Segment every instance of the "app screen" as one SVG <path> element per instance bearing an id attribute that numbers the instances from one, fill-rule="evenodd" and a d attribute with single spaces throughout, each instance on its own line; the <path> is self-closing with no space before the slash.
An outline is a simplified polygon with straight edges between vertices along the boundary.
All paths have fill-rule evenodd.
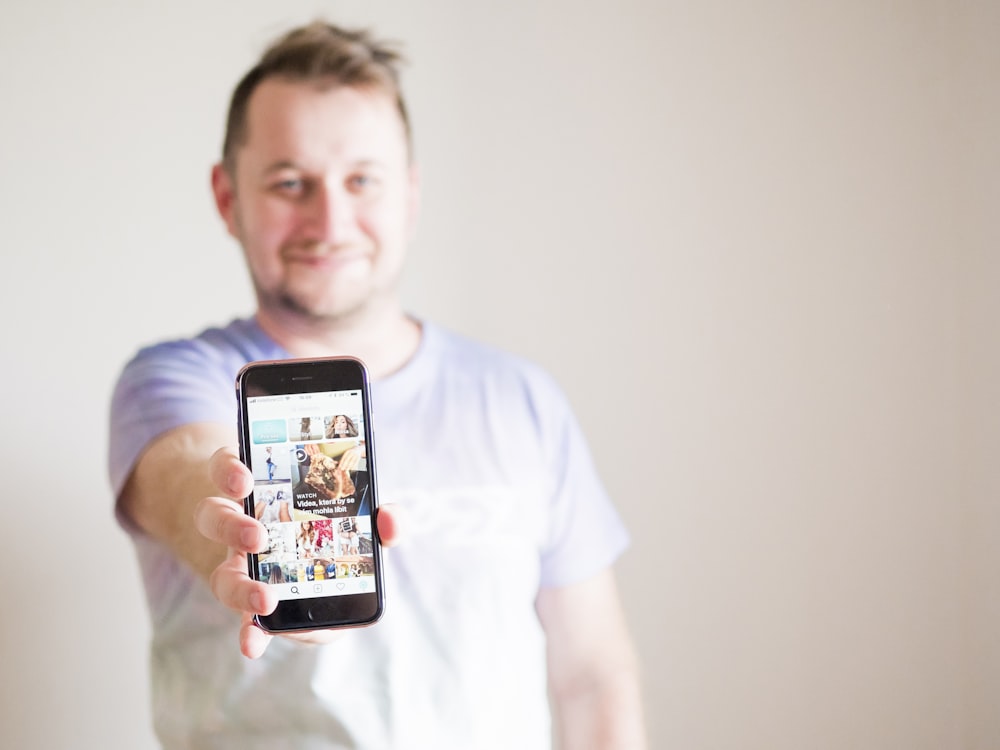
<path id="1" fill-rule="evenodd" d="M 268 529 L 269 548 L 257 556 L 258 578 L 275 586 L 281 599 L 368 593 L 375 591 L 371 502 L 361 390 L 350 390 L 248 397 L 247 402 L 250 459 L 254 480 L 253 498 L 255 515 Z"/>

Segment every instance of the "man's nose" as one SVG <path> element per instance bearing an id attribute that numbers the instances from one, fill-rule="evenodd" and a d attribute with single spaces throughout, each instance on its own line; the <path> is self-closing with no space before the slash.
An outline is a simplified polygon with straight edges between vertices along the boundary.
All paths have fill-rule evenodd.
<path id="1" fill-rule="evenodd" d="M 322 182 L 314 194 L 309 207 L 310 229 L 317 240 L 336 245 L 346 240 L 353 224 L 353 208 L 350 195 L 342 186 Z"/>

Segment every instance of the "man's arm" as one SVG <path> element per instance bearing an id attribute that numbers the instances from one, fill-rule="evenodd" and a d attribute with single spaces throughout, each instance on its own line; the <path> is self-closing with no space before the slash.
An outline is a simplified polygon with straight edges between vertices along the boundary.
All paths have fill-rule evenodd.
<path id="1" fill-rule="evenodd" d="M 243 654 L 254 659 L 262 654 L 272 638 L 253 623 L 254 614 L 270 614 L 277 605 L 277 596 L 267 584 L 250 579 L 247 569 L 246 553 L 263 551 L 267 544 L 267 533 L 263 525 L 243 512 L 241 500 L 253 490 L 253 478 L 232 447 L 231 429 L 214 423 L 197 423 L 176 428 L 155 439 L 141 456 L 119 498 L 120 511 L 142 531 L 167 545 L 174 555 L 202 577 L 222 604 L 242 614 L 239 642 Z M 380 507 L 376 519 L 380 544 L 391 547 L 399 538 L 399 516 L 391 504 Z M 285 638 L 307 643 L 329 643 L 342 631 L 326 630 L 284 634 Z"/>
<path id="2" fill-rule="evenodd" d="M 211 541 L 196 530 L 193 520 L 195 509 L 201 500 L 207 496 L 219 494 L 219 488 L 211 482 L 209 470 L 209 459 L 219 447 L 233 445 L 234 437 L 231 427 L 215 423 L 196 423 L 175 428 L 154 439 L 138 460 L 119 497 L 119 510 L 143 532 L 166 545 L 174 555 L 207 581 L 213 571 L 226 557 L 226 547 Z"/>
<path id="3" fill-rule="evenodd" d="M 536 609 L 546 634 L 550 692 L 553 698 L 557 731 L 562 747 L 571 750 L 593 749 L 638 750 L 646 748 L 637 659 L 628 633 L 613 574 L 610 568 L 592 578 L 569 586 L 544 588 L 537 594 Z"/>
<path id="4" fill-rule="evenodd" d="M 262 524 L 244 513 L 239 501 L 252 491 L 253 481 L 248 469 L 240 462 L 234 449 L 231 428 L 216 423 L 194 423 L 168 431 L 154 440 L 140 457 L 119 498 L 120 511 L 144 533 L 165 544 L 180 561 L 186 564 L 205 580 L 221 603 L 241 613 L 240 646 L 245 655 L 255 657 L 263 653 L 272 638 L 253 625 L 253 614 L 269 614 L 277 604 L 276 597 L 265 584 L 250 579 L 246 568 L 246 553 L 260 551 L 266 544 L 266 532 Z M 295 634 L 296 639 L 308 642 L 325 642 L 329 635 Z"/>

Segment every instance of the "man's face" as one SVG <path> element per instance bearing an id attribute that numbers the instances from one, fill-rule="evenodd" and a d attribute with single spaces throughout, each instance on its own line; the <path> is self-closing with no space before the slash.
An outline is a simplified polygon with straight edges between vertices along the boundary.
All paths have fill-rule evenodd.
<path id="1" fill-rule="evenodd" d="M 317 320 L 342 320 L 387 300 L 395 303 L 396 287 L 415 219 L 417 200 L 416 174 L 410 164 L 404 126 L 392 99 L 384 93 L 341 87 L 322 89 L 312 84 L 267 78 L 251 95 L 247 116 L 247 142 L 236 150 L 234 177 L 218 167 L 212 177 L 218 206 L 230 232 L 242 244 L 262 311 Z"/>

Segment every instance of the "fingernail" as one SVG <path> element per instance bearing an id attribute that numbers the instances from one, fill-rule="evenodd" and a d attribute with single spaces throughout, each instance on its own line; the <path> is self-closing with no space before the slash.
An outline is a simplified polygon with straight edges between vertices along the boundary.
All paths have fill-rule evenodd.
<path id="1" fill-rule="evenodd" d="M 254 612 L 259 613 L 263 610 L 263 595 L 257 591 L 253 591 L 250 596 L 250 603 Z"/>
<path id="2" fill-rule="evenodd" d="M 241 535 L 241 540 L 244 547 L 251 551 L 255 551 L 258 545 L 258 532 L 256 528 L 246 528 Z"/>

